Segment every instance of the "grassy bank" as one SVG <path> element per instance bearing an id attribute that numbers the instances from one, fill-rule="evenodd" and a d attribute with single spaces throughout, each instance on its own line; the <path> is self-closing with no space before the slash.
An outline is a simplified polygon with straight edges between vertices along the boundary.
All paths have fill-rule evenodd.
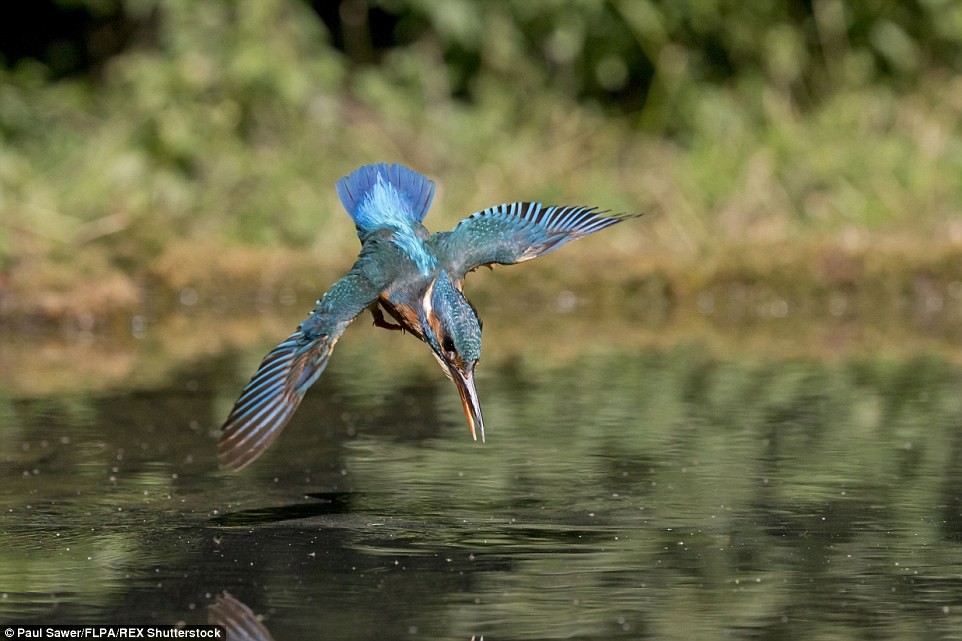
<path id="1" fill-rule="evenodd" d="M 735 330 L 783 318 L 813 324 L 844 321 L 879 327 L 903 326 L 907 330 L 950 337 L 962 334 L 962 245 L 895 242 L 889 237 L 852 246 L 813 240 L 768 244 L 728 243 L 707 255 L 678 253 L 651 246 L 639 251 L 631 240 L 645 230 L 623 229 L 584 242 L 580 252 L 572 247 L 530 265 L 481 270 L 469 276 L 465 290 L 479 305 L 510 313 L 548 315 L 560 311 L 603 322 L 612 315 L 634 320 L 640 325 L 662 324 L 680 317 L 700 317 L 719 328 Z M 95 254 L 83 268 L 72 270 L 40 263 L 12 272 L 0 304 L 2 327 L 29 333 L 123 335 L 137 332 L 137 327 L 183 312 L 240 317 L 289 313 L 292 308 L 301 316 L 353 260 L 349 251 L 325 257 L 310 249 L 261 248 L 189 242 L 172 245 L 133 275 L 105 265 Z"/>
<path id="2" fill-rule="evenodd" d="M 850 31 L 833 34 L 836 57 L 783 56 L 812 34 L 741 15 L 775 57 L 736 64 L 726 77 L 706 72 L 705 38 L 684 31 L 645 31 L 646 19 L 623 10 L 612 19 L 632 40 L 612 56 L 647 43 L 649 98 L 637 109 L 621 94 L 566 88 L 563 74 L 527 49 L 525 26 L 502 24 L 504 51 L 480 48 L 478 69 L 465 81 L 444 29 L 380 53 L 375 64 L 361 64 L 332 44 L 335 35 L 305 4 L 278 2 L 195 3 L 157 2 L 151 35 L 106 61 L 93 77 L 53 78 L 43 65 L 26 62 L 0 72 L 0 325 L 14 329 L 127 332 L 134 317 L 154 318 L 187 302 L 228 310 L 290 299 L 309 302 L 353 259 L 357 242 L 334 194 L 333 181 L 363 163 L 401 161 L 429 174 L 440 186 L 428 226 L 444 230 L 468 213 L 507 200 L 530 199 L 649 213 L 645 218 L 564 249 L 565 259 L 500 275 L 519 296 L 537 297 L 542 278 L 567 282 L 583 296 L 639 314 L 688 309 L 743 320 L 762 310 L 908 317 L 953 298 L 960 277 L 956 251 L 962 239 L 962 81 L 936 53 L 955 52 L 953 41 L 907 40 L 915 23 L 897 16 L 869 25 L 824 22 Z M 585 8 L 558 18 L 557 31 L 542 36 L 552 52 L 575 21 L 582 19 L 588 44 L 598 16 Z M 498 23 L 507 4 L 474 16 L 492 29 Z M 861 26 L 878 35 L 867 44 L 858 38 Z M 738 43 L 724 43 L 734 66 Z M 899 50 L 915 56 L 892 67 Z M 667 30 L 671 11 L 661 8 Z"/>
<path id="3" fill-rule="evenodd" d="M 560 253 L 523 266 L 481 270 L 470 276 L 465 289 L 485 321 L 484 373 L 522 362 L 554 367 L 589 354 L 633 353 L 652 347 L 668 351 L 682 344 L 721 358 L 779 361 L 798 358 L 828 361 L 862 359 L 901 360 L 927 355 L 962 364 L 962 248 L 947 246 L 938 252 L 926 247 L 891 249 L 873 245 L 847 250 L 827 245 L 769 247 L 765 253 L 734 248 L 711 259 L 682 261 L 674 254 L 646 254 L 642 262 L 634 254 L 604 245 L 599 238 L 575 261 Z M 210 245 L 180 246 L 160 256 L 142 283 L 127 283 L 109 307 L 92 294 L 78 298 L 74 289 L 63 290 L 57 318 L 39 317 L 29 307 L 9 311 L 0 334 L 0 386 L 15 397 L 98 392 L 114 389 L 151 389 L 167 384 L 184 385 L 208 367 L 229 367 L 246 377 L 266 351 L 303 319 L 319 293 L 345 266 L 330 264 L 309 251 L 237 248 L 224 252 Z M 424 347 L 412 338 L 374 328 L 366 313 L 350 328 L 335 357 L 341 363 L 356 358 L 377 358 L 402 378 L 409 375 L 440 375 Z M 10 300 L 32 301 L 39 297 L 25 296 Z"/>

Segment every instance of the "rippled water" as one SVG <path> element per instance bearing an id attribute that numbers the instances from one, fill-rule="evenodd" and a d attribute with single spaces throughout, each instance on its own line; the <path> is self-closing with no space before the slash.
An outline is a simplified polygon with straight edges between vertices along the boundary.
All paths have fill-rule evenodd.
<path id="1" fill-rule="evenodd" d="M 0 621 L 24 623 L 141 623 L 204 622 L 214 597 L 226 591 L 255 612 L 274 638 L 589 639 L 962 639 L 962 369 L 937 356 L 835 360 L 711 356 L 702 345 L 594 348 L 547 363 L 534 351 L 483 363 L 478 377 L 489 443 L 471 443 L 455 391 L 422 349 L 395 355 L 355 339 L 343 346 L 276 446 L 265 457 L 238 475 L 218 471 L 214 454 L 217 427 L 264 350 L 209 357 L 164 378 L 165 383 L 98 393 L 27 394 L 10 390 L 1 395 Z"/>

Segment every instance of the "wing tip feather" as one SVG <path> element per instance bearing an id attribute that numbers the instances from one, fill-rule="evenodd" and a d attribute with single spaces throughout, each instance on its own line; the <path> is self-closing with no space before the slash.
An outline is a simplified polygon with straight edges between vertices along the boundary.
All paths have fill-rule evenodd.
<path id="1" fill-rule="evenodd" d="M 330 341 L 305 340 L 303 332 L 299 330 L 266 355 L 255 373 L 235 403 L 223 426 L 218 443 L 218 457 L 223 468 L 233 471 L 241 470 L 261 456 L 277 438 L 289 422 L 310 384 L 318 377 L 325 367 L 333 345 Z"/>

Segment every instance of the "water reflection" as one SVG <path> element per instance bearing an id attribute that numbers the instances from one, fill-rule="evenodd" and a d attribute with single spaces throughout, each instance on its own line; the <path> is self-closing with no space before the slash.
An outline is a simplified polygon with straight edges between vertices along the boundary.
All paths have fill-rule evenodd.
<path id="1" fill-rule="evenodd" d="M 273 638 L 268 630 L 250 608 L 225 591 L 224 593 L 215 597 L 214 603 L 208 606 L 208 621 L 211 625 L 224 625 L 229 641 L 273 641 Z"/>
<path id="2" fill-rule="evenodd" d="M 485 447 L 467 440 L 456 401 L 430 363 L 393 364 L 389 372 L 358 343 L 346 349 L 308 398 L 284 437 L 261 461 L 239 475 L 217 471 L 212 431 L 259 351 L 175 371 L 169 386 L 96 396 L 0 397 L 3 512 L 0 516 L 0 621 L 27 623 L 204 623 L 212 606 L 240 616 L 223 595 L 225 589 L 276 640 L 313 638 L 318 630 L 330 631 L 326 638 L 606 638 L 951 638 L 962 626 L 962 402 L 959 367 L 937 357 L 837 361 L 718 358 L 696 344 L 664 349 L 596 350 L 544 368 L 536 353 L 487 364 L 480 383 L 491 430 Z"/>

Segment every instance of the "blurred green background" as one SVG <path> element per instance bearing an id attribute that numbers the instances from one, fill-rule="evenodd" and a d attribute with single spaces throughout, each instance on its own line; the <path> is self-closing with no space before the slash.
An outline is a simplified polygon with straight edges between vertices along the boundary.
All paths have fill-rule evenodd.
<path id="1" fill-rule="evenodd" d="M 467 213 L 508 200 L 533 199 L 649 213 L 647 218 L 565 251 L 581 275 L 604 267 L 607 280 L 622 288 L 627 277 L 645 285 L 657 271 L 656 296 L 692 300 L 714 282 L 773 280 L 774 286 L 800 290 L 802 298 L 876 277 L 913 287 L 921 272 L 948 286 L 962 276 L 956 249 L 962 240 L 962 7 L 951 0 L 750 3 L 700 0 L 507 0 L 496 2 L 412 0 L 47 0 L 0 8 L 0 115 L 0 320 L 12 325 L 108 327 L 166 292 L 234 290 L 239 301 L 280 283 L 319 295 L 325 273 L 343 269 L 356 251 L 356 240 L 332 189 L 335 180 L 363 163 L 403 162 L 435 178 L 440 189 L 428 226 L 447 229 Z"/>

